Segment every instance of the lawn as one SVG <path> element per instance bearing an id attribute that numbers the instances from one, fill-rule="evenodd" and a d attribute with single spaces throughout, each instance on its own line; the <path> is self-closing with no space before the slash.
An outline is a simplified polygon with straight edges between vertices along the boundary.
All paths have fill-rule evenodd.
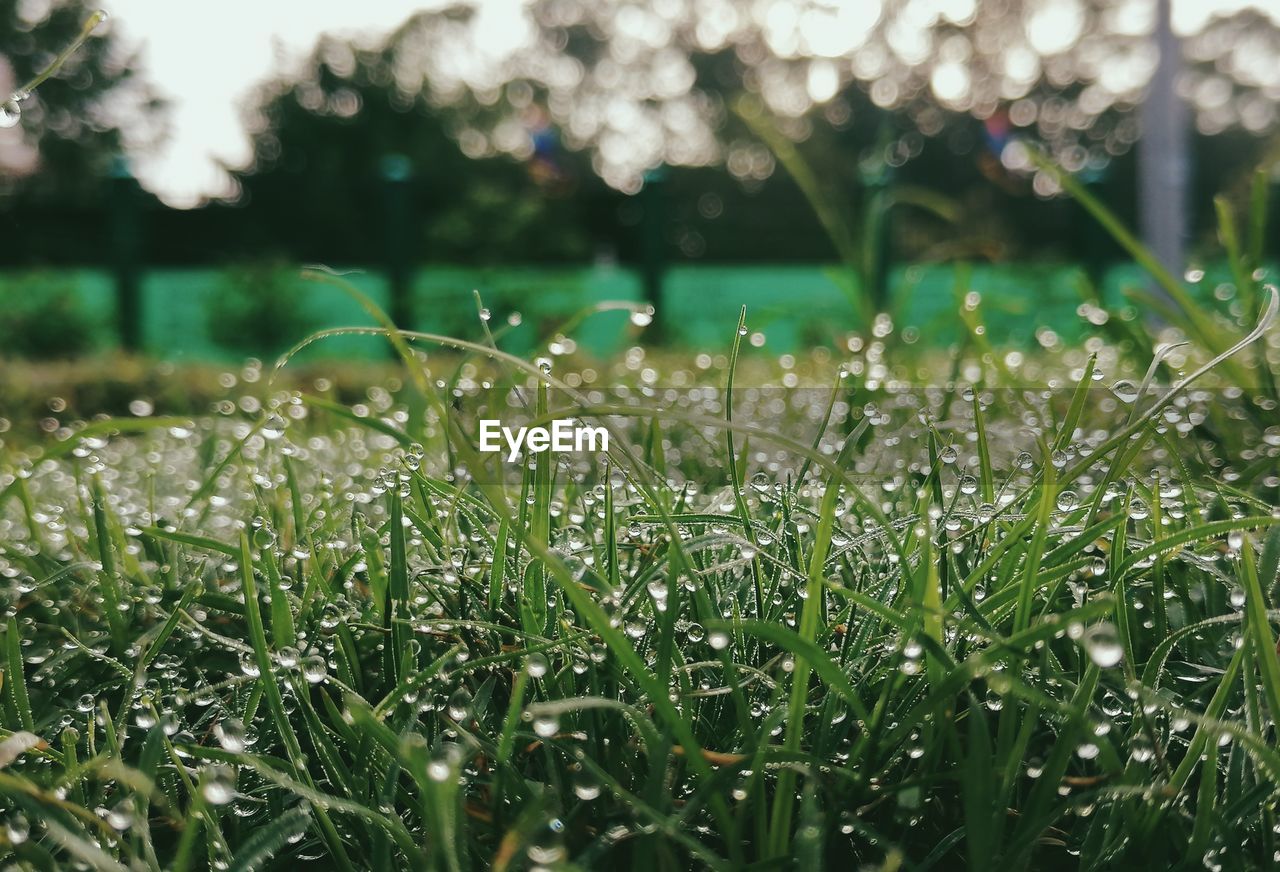
<path id="1" fill-rule="evenodd" d="M 750 315 L 701 354 L 631 348 L 602 361 L 572 351 L 529 359 L 502 353 L 501 318 L 476 318 L 471 341 L 392 333 L 400 361 L 350 397 L 313 365 L 302 379 L 290 361 L 229 372 L 196 414 L 145 401 L 112 418 L 54 400 L 43 420 L 6 420 L 0 452 L 0 571 L 5 609 L 0 855 L 33 868 L 241 869 L 902 868 L 1271 867 L 1276 860 L 1280 664 L 1275 635 L 1280 561 L 1280 416 L 1272 374 L 1280 371 L 1275 294 L 1257 285 L 1257 311 L 1191 310 L 1181 346 L 1171 325 L 1089 318 L 1082 342 L 1028 350 L 993 348 L 977 294 L 958 295 L 963 338 L 946 349 L 907 344 L 887 321 L 835 347 L 778 355 L 751 343 Z M 611 428 L 607 454 L 478 454 L 479 420 L 543 423 L 568 416 Z"/>

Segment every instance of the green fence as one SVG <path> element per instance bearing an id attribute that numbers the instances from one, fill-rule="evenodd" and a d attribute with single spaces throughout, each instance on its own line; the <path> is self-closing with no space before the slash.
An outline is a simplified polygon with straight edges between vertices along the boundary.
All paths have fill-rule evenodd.
<path id="1" fill-rule="evenodd" d="M 838 283 L 836 268 L 817 265 L 699 266 L 672 267 L 666 275 L 658 317 L 663 340 L 682 346 L 724 347 L 744 303 L 751 330 L 765 332 L 772 352 L 790 351 L 862 328 Z M 498 329 L 512 312 L 520 312 L 521 324 L 509 330 L 505 346 L 521 352 L 589 305 L 606 300 L 642 300 L 641 276 L 623 267 L 483 269 L 435 266 L 419 270 L 410 293 L 415 329 L 474 337 L 479 335 L 474 292 L 478 291 L 493 315 L 491 326 Z M 967 286 L 983 295 L 982 314 L 997 344 L 1029 344 L 1038 326 L 1047 325 L 1068 340 L 1082 333 L 1083 325 L 1075 310 L 1081 301 L 1081 269 L 1063 264 L 974 265 Z M 217 345 L 208 329 L 215 296 L 233 291 L 234 273 L 215 269 L 153 270 L 146 272 L 141 283 L 142 348 L 150 354 L 166 359 L 216 360 L 237 357 L 240 353 Z M 897 329 L 912 327 L 923 345 L 944 345 L 959 337 L 957 269 L 950 265 L 915 265 L 896 270 L 891 280 Z M 70 288 L 93 325 L 93 346 L 102 350 L 118 344 L 113 277 L 107 270 L 83 270 L 0 276 L 0 294 L 35 295 Z M 374 323 L 355 300 L 337 288 L 297 279 L 301 304 L 298 320 L 316 329 Z M 573 334 L 580 347 L 603 355 L 642 336 L 623 312 L 606 312 L 588 318 Z M 313 356 L 375 359 L 387 356 L 386 344 L 377 338 L 346 335 L 328 339 L 307 352 Z M 385 308 L 389 302 L 386 282 L 378 272 L 351 271 L 343 277 Z M 1145 283 L 1138 269 L 1125 264 L 1110 271 L 1102 283 L 1104 300 L 1118 301 L 1122 286 Z"/>

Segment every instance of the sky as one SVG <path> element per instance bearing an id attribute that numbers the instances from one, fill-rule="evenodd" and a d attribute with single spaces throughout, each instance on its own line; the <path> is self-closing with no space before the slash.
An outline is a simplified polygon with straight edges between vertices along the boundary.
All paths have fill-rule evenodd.
<path id="1" fill-rule="evenodd" d="M 204 196 L 224 192 L 226 179 L 217 161 L 240 166 L 250 158 L 249 140 L 241 119 L 242 106 L 255 84 L 309 50 L 324 32 L 386 33 L 405 21 L 412 13 L 433 6 L 420 0 L 218 0 L 212 3 L 195 3 L 184 0 L 100 0 L 115 33 L 140 51 L 144 74 L 170 103 L 168 138 L 155 154 L 135 156 L 134 170 L 144 184 L 174 206 L 196 206 Z"/>
<path id="2" fill-rule="evenodd" d="M 144 73 L 170 103 L 169 138 L 153 153 L 135 156 L 134 170 L 145 185 L 175 207 L 197 206 L 205 197 L 225 192 L 226 179 L 218 161 L 237 166 L 246 163 L 251 153 L 241 114 L 244 103 L 256 84 L 305 54 L 323 32 L 378 35 L 397 27 L 414 12 L 443 5 L 443 0 L 220 0 L 202 5 L 181 0 L 101 0 L 101 5 L 111 16 L 109 26 L 140 52 Z M 1175 27 L 1182 32 L 1197 29 L 1216 11 L 1232 11 L 1248 5 L 1265 7 L 1280 21 L 1280 0 L 1174 0 Z M 510 0 L 476 0 L 477 5 L 509 4 Z"/>

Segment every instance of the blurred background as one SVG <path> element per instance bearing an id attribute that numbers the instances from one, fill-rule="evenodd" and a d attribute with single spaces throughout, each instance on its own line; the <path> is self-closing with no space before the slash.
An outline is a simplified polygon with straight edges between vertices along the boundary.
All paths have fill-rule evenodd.
<path id="1" fill-rule="evenodd" d="M 165 0 L 1 0 L 0 91 L 11 92 L 67 45 L 99 4 L 111 20 L 22 106 L 21 120 L 0 132 L 0 357 L 74 357 L 120 348 L 169 359 L 217 360 L 276 353 L 312 330 L 369 320 L 340 292 L 298 279 L 300 265 L 321 264 L 343 271 L 407 327 L 476 335 L 476 290 L 516 351 L 543 343 L 556 322 L 596 300 L 629 299 L 655 306 L 647 339 L 674 345 L 723 344 L 743 303 L 768 347 L 781 352 L 873 330 L 872 316 L 884 312 L 907 341 L 941 345 L 955 338 L 957 290 L 981 292 L 991 333 L 1007 344 L 1049 344 L 1078 335 L 1107 305 L 1121 317 L 1143 317 L 1123 292 L 1146 281 L 1135 265 L 1031 157 L 1040 147 L 1121 217 L 1194 292 L 1230 302 L 1213 196 L 1247 213 L 1254 171 L 1280 166 L 1280 0 L 482 0 L 434 5 L 399 1 L 228 0 L 204 8 Z M 623 313 L 590 321 L 575 338 L 585 350 L 603 353 L 631 339 L 638 324 Z M 329 354 L 386 356 L 375 342 L 326 345 Z"/>

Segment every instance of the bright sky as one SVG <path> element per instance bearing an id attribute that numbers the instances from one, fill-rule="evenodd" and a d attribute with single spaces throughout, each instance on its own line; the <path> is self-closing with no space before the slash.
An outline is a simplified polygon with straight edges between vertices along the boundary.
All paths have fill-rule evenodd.
<path id="1" fill-rule="evenodd" d="M 239 112 L 255 83 L 267 78 L 286 60 L 305 54 L 323 32 L 384 33 L 404 22 L 414 12 L 434 5 L 417 0 L 218 0 L 212 3 L 194 3 L 183 0 L 101 0 L 100 6 L 110 13 L 110 26 L 131 45 L 140 46 L 145 75 L 171 104 L 169 138 L 158 154 L 136 158 L 135 171 L 146 185 L 176 206 L 195 205 L 203 195 L 219 192 L 225 180 L 216 163 L 218 159 L 238 166 L 249 159 L 249 143 Z"/>
<path id="2" fill-rule="evenodd" d="M 145 74 L 171 103 L 170 138 L 156 154 L 136 157 L 135 170 L 146 186 L 175 206 L 194 206 L 204 196 L 221 192 L 226 181 L 216 161 L 241 165 L 249 158 L 249 142 L 239 113 L 254 84 L 270 76 L 284 63 L 307 52 L 321 33 L 335 32 L 380 34 L 391 30 L 417 11 L 443 5 L 444 0 L 226 0 L 200 4 L 179 0 L 100 0 L 111 16 L 110 24 L 131 45 L 140 47 Z M 1233 11 L 1246 6 L 1263 7 L 1280 21 L 1280 0 L 1174 0 L 1175 27 L 1182 32 L 1198 29 L 1215 11 Z M 481 0 L 481 4 L 497 6 L 505 0 Z"/>

